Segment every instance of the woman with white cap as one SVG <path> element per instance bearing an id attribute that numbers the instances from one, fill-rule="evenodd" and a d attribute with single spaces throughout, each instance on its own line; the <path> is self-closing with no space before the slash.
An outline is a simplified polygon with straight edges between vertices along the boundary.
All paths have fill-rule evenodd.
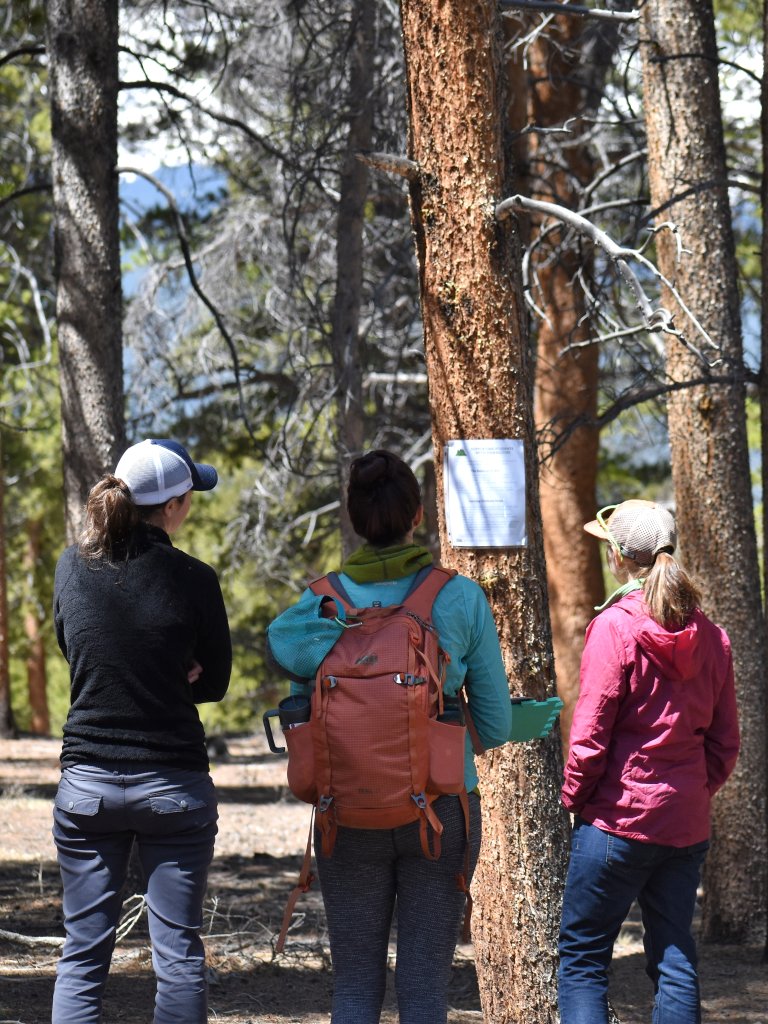
<path id="1" fill-rule="evenodd" d="M 588 628 L 581 666 L 580 693 L 573 719 L 561 800 L 574 817 L 571 855 L 565 889 L 560 936 L 559 1000 L 561 1024 L 608 1024 L 608 974 L 614 942 L 635 898 L 642 911 L 647 972 L 656 988 L 652 1024 L 697 1024 L 701 1019 L 696 950 L 691 928 L 701 867 L 708 847 L 711 797 L 727 780 L 738 755 L 739 739 L 731 651 L 726 633 L 703 614 L 696 584 L 675 559 L 676 533 L 672 513 L 653 502 L 630 500 L 604 509 L 583 529 L 606 543 L 608 565 L 621 587 L 610 596 Z"/>
<path id="2" fill-rule="evenodd" d="M 157 985 L 154 1024 L 204 1024 L 207 1020 L 207 993 L 203 944 L 200 937 L 203 900 L 217 827 L 217 805 L 197 703 L 221 700 L 229 686 L 231 646 L 227 616 L 215 570 L 173 546 L 170 538 L 189 514 L 192 491 L 212 490 L 218 479 L 214 467 L 194 463 L 183 446 L 174 441 L 150 439 L 130 447 L 114 470 L 95 485 L 88 498 L 85 528 L 79 543 L 64 551 L 55 570 L 54 619 L 58 642 L 71 670 L 71 704 L 64 730 L 61 779 L 55 800 L 53 833 L 62 877 L 65 944 L 56 975 L 52 1024 L 97 1024 L 114 944 L 130 852 L 135 841 L 146 880 L 146 903 Z"/>

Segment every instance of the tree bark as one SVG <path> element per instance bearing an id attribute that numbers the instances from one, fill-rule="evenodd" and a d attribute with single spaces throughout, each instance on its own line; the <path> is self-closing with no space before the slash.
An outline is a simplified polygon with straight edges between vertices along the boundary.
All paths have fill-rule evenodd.
<path id="1" fill-rule="evenodd" d="M 409 151 L 421 172 L 411 186 L 412 220 L 416 239 L 437 478 L 443 562 L 480 581 L 494 611 L 513 693 L 542 697 L 552 692 L 554 683 L 538 497 L 532 408 L 533 372 L 522 303 L 519 244 L 512 221 L 496 224 L 493 210 L 508 188 L 508 167 L 503 145 L 504 79 L 500 18 L 493 0 L 469 4 L 456 0 L 435 4 L 429 0 L 401 0 L 410 121 Z M 483 852 L 475 884 L 475 952 L 485 1019 L 490 1024 L 513 1021 L 553 1024 L 556 1020 L 556 948 L 568 828 L 558 797 L 561 768 L 559 736 L 542 741 L 508 745 L 480 759 L 484 814 Z M 443 447 L 449 439 L 522 437 L 525 446 L 528 548 L 493 550 L 451 549 L 446 533 L 443 501 Z"/>
<path id="2" fill-rule="evenodd" d="M 592 333 L 583 290 L 576 282 L 579 272 L 591 277 L 591 261 L 564 228 L 540 219 L 531 227 L 531 273 L 537 283 L 535 301 L 544 314 L 537 326 L 535 416 L 539 436 L 540 493 L 549 600 L 558 694 L 565 703 L 560 721 L 563 744 L 566 751 L 570 724 L 579 691 L 580 663 L 585 630 L 605 592 L 598 545 L 582 529 L 595 513 L 599 432 L 593 424 L 597 413 L 598 375 L 598 346 L 573 347 L 585 342 Z M 553 161 L 551 136 L 528 134 L 530 148 L 523 188 L 533 197 L 574 209 L 579 207 L 581 189 L 591 180 L 593 169 L 586 142 L 579 143 L 580 118 L 588 103 L 579 82 L 585 25 L 578 18 L 557 16 L 555 20 L 556 42 L 547 34 L 539 33 L 529 49 L 528 123 L 551 129 L 576 119 L 567 146 L 558 147 Z"/>
<path id="3" fill-rule="evenodd" d="M 121 320 L 121 275 L 118 224 L 118 182 L 117 178 L 118 0 L 48 0 L 46 7 L 53 150 L 52 157 L 55 262 L 66 520 L 68 539 L 73 542 L 81 528 L 84 506 L 89 490 L 106 471 L 112 470 L 124 445 Z"/>
<path id="4" fill-rule="evenodd" d="M 359 542 L 349 519 L 346 506 L 346 493 L 350 460 L 361 452 L 365 438 L 362 393 L 362 347 L 360 335 L 360 316 L 364 261 L 363 240 L 365 206 L 368 195 L 369 172 L 367 166 L 356 158 L 358 154 L 370 151 L 373 121 L 373 83 L 375 0 L 359 0 L 353 15 L 349 96 L 349 131 L 341 176 L 336 237 L 337 278 L 332 317 L 332 348 L 336 389 L 336 436 L 341 504 L 340 523 L 343 552 L 348 554 Z"/>
<path id="5" fill-rule="evenodd" d="M 27 547 L 25 566 L 29 582 L 27 605 L 24 616 L 24 626 L 28 644 L 28 649 L 26 662 L 28 691 L 31 716 L 30 731 L 38 735 L 48 735 L 50 731 L 50 724 L 47 694 L 46 656 L 43 627 L 44 617 L 40 608 L 35 581 L 36 567 L 40 557 L 41 545 L 42 521 L 38 519 L 28 519 L 27 524 Z"/>
<path id="6" fill-rule="evenodd" d="M 714 18 L 710 0 L 651 0 L 642 7 L 641 39 L 645 117 L 648 138 L 651 199 L 659 222 L 674 220 L 680 230 L 684 251 L 678 262 L 675 241 L 666 230 L 656 238 L 659 264 L 718 347 L 712 349 L 694 332 L 668 292 L 663 300 L 674 311 L 676 326 L 718 362 L 717 374 L 731 374 L 732 383 L 679 390 L 668 399 L 669 432 L 682 560 L 702 582 L 705 611 L 726 629 L 732 641 L 743 746 L 734 776 L 713 804 L 713 844 L 704 872 L 703 937 L 724 942 L 761 941 L 766 933 L 766 760 L 765 639 L 746 435 L 745 400 L 737 275 L 726 182 L 726 167 L 719 96 Z M 674 382 L 701 376 L 702 362 L 675 338 L 667 346 L 667 373 Z"/>
<path id="7" fill-rule="evenodd" d="M 5 462 L 3 454 L 2 432 L 0 432 L 0 738 L 12 738 L 15 734 L 15 726 L 11 700 L 10 683 L 10 658 L 9 625 L 7 590 L 7 563 L 6 559 L 7 541 L 5 522 Z"/>
<path id="8" fill-rule="evenodd" d="M 759 391 L 761 435 L 762 528 L 763 544 L 763 609 L 768 601 L 768 560 L 766 556 L 768 536 L 768 0 L 765 0 L 763 7 L 763 72 L 761 91 L 761 144 L 763 159 L 761 185 L 762 231 L 761 256 L 761 279 L 763 300 L 761 310 L 761 369 Z M 766 933 L 764 958 L 768 959 L 768 935 Z"/>

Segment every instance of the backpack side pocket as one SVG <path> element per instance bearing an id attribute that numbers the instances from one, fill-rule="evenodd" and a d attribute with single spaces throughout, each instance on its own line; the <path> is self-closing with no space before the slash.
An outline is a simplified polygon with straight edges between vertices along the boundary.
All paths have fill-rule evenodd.
<path id="1" fill-rule="evenodd" d="M 464 788 L 464 758 L 466 735 L 466 727 L 458 722 L 442 722 L 436 719 L 430 719 L 428 723 L 429 765 L 429 781 L 428 788 L 430 792 L 441 794 L 459 794 Z"/>
<path id="2" fill-rule="evenodd" d="M 314 804 L 318 797 L 316 784 L 313 734 L 311 723 L 307 722 L 288 729 L 284 733 L 288 754 L 287 778 L 289 787 L 294 796 L 301 801 Z"/>

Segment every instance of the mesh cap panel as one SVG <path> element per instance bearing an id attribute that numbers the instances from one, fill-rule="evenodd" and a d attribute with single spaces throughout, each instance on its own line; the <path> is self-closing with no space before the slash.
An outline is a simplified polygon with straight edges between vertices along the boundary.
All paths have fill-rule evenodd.
<path id="1" fill-rule="evenodd" d="M 674 551 L 677 540 L 675 522 L 671 513 L 663 506 L 650 502 L 631 500 L 618 505 L 608 520 L 608 527 L 612 535 L 621 545 L 624 554 L 641 564 L 649 564 L 660 551 L 666 549 Z"/>
<path id="2" fill-rule="evenodd" d="M 115 470 L 115 476 L 124 481 L 128 485 L 134 502 L 138 505 L 148 505 L 161 504 L 173 497 L 178 497 L 192 489 L 193 484 L 191 472 L 184 459 L 174 452 L 149 440 L 145 440 L 131 447 L 123 454 Z"/>

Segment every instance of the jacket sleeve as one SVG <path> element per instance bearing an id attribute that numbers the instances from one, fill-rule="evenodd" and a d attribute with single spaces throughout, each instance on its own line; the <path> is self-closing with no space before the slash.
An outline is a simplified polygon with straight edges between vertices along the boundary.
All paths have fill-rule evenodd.
<path id="1" fill-rule="evenodd" d="M 469 642 L 465 657 L 466 665 L 465 685 L 472 719 L 481 740 L 486 749 L 500 746 L 509 740 L 512 722 L 511 702 L 508 681 L 502 658 L 496 625 L 489 605 L 481 589 L 477 587 L 468 592 L 473 596 L 465 600 L 470 624 Z"/>
<path id="2" fill-rule="evenodd" d="M 198 586 L 199 605 L 198 626 L 192 658 L 202 666 L 202 672 L 198 680 L 191 684 L 193 702 L 198 703 L 220 701 L 226 693 L 229 685 L 232 663 L 231 638 L 226 610 L 218 578 L 211 566 L 201 565 L 202 573 Z"/>
<path id="3" fill-rule="evenodd" d="M 740 741 L 732 656 L 729 644 L 726 676 L 713 711 L 712 721 L 704 737 L 704 744 L 709 790 L 712 796 L 721 788 L 733 770 L 738 756 Z"/>
<path id="4" fill-rule="evenodd" d="M 563 804 L 571 812 L 578 813 L 589 801 L 605 770 L 608 751 L 619 707 L 626 690 L 625 663 L 622 643 L 609 617 L 597 616 L 588 628 L 580 673 L 580 691 L 572 721 L 569 744 L 569 753 L 565 769 L 561 798 Z"/>

